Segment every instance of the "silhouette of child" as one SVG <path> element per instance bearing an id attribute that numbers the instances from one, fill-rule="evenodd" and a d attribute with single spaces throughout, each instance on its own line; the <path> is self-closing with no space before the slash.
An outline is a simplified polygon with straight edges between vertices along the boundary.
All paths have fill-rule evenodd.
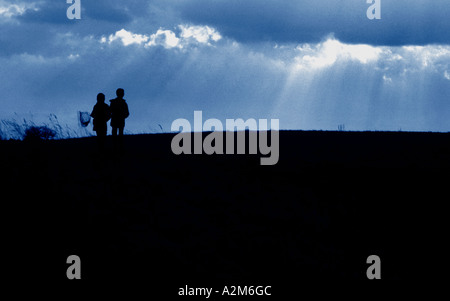
<path id="1" fill-rule="evenodd" d="M 122 140 L 125 124 L 125 120 L 129 115 L 128 106 L 125 99 L 123 99 L 125 93 L 123 89 L 119 88 L 116 92 L 117 98 L 110 100 L 111 104 L 110 106 L 111 110 L 111 121 L 112 133 L 113 137 L 117 137 L 118 134 L 120 138 L 120 143 Z"/>
<path id="2" fill-rule="evenodd" d="M 105 96 L 102 92 L 97 95 L 97 102 L 92 111 L 91 116 L 93 119 L 93 123 L 94 127 L 93 129 L 97 134 L 99 146 L 101 149 L 104 145 L 104 141 L 106 137 L 107 133 L 107 123 L 111 117 L 111 111 L 109 106 L 105 102 Z"/>

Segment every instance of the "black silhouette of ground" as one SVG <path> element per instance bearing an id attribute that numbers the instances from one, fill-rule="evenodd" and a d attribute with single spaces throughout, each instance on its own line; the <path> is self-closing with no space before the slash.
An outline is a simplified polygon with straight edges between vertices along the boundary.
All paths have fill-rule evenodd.
<path id="1" fill-rule="evenodd" d="M 450 161 L 450 134 L 433 133 L 347 132 L 318 132 L 284 131 L 280 133 L 280 160 L 276 166 L 263 166 L 259 164 L 260 155 L 180 155 L 172 154 L 170 144 L 173 134 L 125 136 L 124 154 L 115 154 L 108 136 L 106 151 L 100 157 L 94 138 L 34 142 L 0 141 L 0 160 L 3 176 L 1 187 L 6 227 L 8 262 L 14 266 L 14 276 L 20 278 L 37 272 L 36 280 L 66 279 L 67 257 L 73 254 L 80 256 L 82 264 L 82 280 L 144 280 L 155 289 L 171 285 L 176 295 L 178 285 L 193 283 L 203 286 L 212 282 L 224 285 L 273 285 L 287 281 L 352 279 L 366 281 L 367 256 L 375 254 L 382 260 L 382 279 L 401 280 L 437 277 L 447 256 L 444 250 L 448 226 L 446 209 Z"/>

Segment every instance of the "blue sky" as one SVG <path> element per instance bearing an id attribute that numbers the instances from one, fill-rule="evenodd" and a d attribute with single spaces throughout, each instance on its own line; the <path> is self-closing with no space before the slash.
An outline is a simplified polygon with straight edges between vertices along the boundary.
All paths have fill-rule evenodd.
<path id="1" fill-rule="evenodd" d="M 157 132 L 160 123 L 167 132 L 173 120 L 180 118 L 193 119 L 193 110 L 202 110 L 205 118 L 279 118 L 281 129 L 336 130 L 341 123 L 348 130 L 450 131 L 450 3 L 446 0 L 381 0 L 382 20 L 370 20 L 365 16 L 368 5 L 365 0 L 326 0 L 303 1 L 272 0 L 159 0 L 151 1 L 81 0 L 81 20 L 68 20 L 65 13 L 69 6 L 65 0 L 18 1 L 0 0 L 0 86 L 3 92 L 0 118 L 8 118 L 14 114 L 34 117 L 36 121 L 54 112 L 62 122 L 77 127 L 76 111 L 90 111 L 95 103 L 97 93 L 102 92 L 110 99 L 118 87 L 124 87 L 131 114 L 126 126 L 129 132 Z"/>

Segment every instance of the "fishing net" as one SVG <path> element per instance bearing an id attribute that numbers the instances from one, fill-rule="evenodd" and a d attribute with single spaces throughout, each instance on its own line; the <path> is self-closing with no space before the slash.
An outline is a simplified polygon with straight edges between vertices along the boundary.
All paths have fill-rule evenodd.
<path id="1" fill-rule="evenodd" d="M 87 112 L 78 112 L 79 114 L 79 122 L 82 127 L 86 127 L 90 124 L 91 118 L 90 114 Z"/>

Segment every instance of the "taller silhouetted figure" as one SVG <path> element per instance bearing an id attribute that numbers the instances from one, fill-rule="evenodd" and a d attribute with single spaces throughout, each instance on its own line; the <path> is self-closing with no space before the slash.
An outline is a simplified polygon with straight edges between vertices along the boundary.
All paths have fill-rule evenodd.
<path id="1" fill-rule="evenodd" d="M 125 93 L 123 89 L 119 88 L 116 92 L 117 98 L 110 100 L 111 104 L 110 106 L 112 115 L 111 118 L 111 123 L 113 140 L 116 147 L 118 142 L 122 147 L 123 143 L 123 136 L 125 124 L 125 120 L 129 115 L 128 106 L 126 102 L 123 98 Z"/>
<path id="2" fill-rule="evenodd" d="M 105 102 L 105 96 L 102 92 L 97 95 L 97 102 L 93 109 L 92 113 L 90 114 L 93 119 L 93 126 L 94 124 L 93 130 L 96 131 L 99 149 L 103 150 L 107 132 L 107 123 L 111 117 L 111 113 L 110 108 Z"/>

